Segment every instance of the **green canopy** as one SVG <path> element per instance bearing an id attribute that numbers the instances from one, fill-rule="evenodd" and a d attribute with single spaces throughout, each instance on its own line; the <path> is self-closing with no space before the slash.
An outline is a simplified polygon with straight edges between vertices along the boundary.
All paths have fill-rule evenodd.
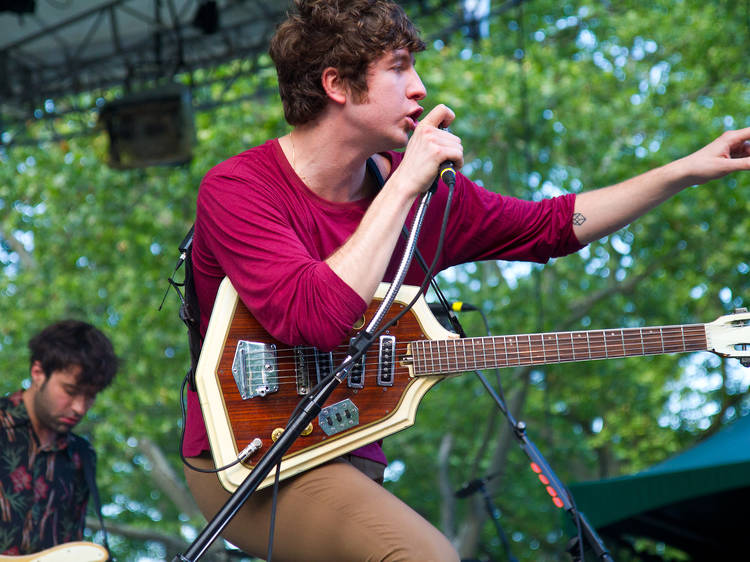
<path id="1" fill-rule="evenodd" d="M 679 548 L 696 560 L 747 559 L 747 506 L 750 499 L 750 415 L 736 421 L 718 433 L 688 450 L 637 474 L 591 482 L 579 483 L 569 486 L 579 509 L 606 541 L 629 542 L 626 537 L 648 537 Z"/>

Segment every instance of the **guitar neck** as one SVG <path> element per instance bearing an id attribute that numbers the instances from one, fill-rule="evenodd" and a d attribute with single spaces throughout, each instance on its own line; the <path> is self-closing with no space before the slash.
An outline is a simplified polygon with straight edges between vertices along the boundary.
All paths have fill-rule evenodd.
<path id="1" fill-rule="evenodd" d="M 412 342 L 411 346 L 414 374 L 418 376 L 517 366 L 552 364 L 593 360 L 707 350 L 706 328 L 704 324 L 691 325 L 566 332 L 442 340 L 424 340 Z"/>

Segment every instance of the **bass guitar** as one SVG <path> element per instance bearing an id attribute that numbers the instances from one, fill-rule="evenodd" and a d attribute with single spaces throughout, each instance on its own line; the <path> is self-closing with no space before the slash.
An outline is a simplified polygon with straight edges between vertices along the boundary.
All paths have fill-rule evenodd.
<path id="1" fill-rule="evenodd" d="M 743 311 L 721 317 L 708 324 L 667 326 L 462 338 L 442 327 L 421 295 L 414 307 L 371 346 L 364 357 L 351 368 L 347 380 L 334 391 L 319 414 L 287 452 L 281 462 L 281 478 L 287 478 L 412 425 L 418 405 L 427 391 L 442 379 L 468 371 L 526 365 L 538 365 L 708 350 L 721 356 L 739 358 L 745 366 L 750 365 L 750 313 Z M 215 464 L 220 467 L 235 461 L 243 450 L 253 451 L 243 462 L 219 473 L 220 482 L 231 493 L 241 484 L 259 459 L 283 431 L 299 400 L 341 363 L 348 353 L 348 341 L 332 352 L 325 353 L 310 347 L 285 345 L 271 337 L 247 310 L 230 281 L 225 278 L 220 286 L 196 371 L 197 389 Z M 382 325 L 404 309 L 418 292 L 416 287 L 403 286 Z M 351 332 L 352 337 L 368 323 L 388 287 L 383 283 L 364 317 Z M 260 484 L 259 489 L 273 483 L 273 472 Z"/>

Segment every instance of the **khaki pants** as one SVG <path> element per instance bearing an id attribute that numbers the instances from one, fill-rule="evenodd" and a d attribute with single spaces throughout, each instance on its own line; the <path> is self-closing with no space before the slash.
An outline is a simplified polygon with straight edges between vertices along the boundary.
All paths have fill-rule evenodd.
<path id="1" fill-rule="evenodd" d="M 275 528 L 273 558 L 275 562 L 297 562 L 420 561 L 459 561 L 458 554 L 447 538 L 417 513 L 349 462 L 341 460 L 320 466 L 280 483 Z M 223 537 L 249 555 L 266 558 L 273 488 L 269 486 L 252 494 L 225 529 Z M 208 519 L 212 518 L 230 497 L 215 474 L 203 474 L 185 467 L 186 480 L 200 508 Z M 214 468 L 210 457 L 193 457 L 188 461 L 200 468 Z"/>

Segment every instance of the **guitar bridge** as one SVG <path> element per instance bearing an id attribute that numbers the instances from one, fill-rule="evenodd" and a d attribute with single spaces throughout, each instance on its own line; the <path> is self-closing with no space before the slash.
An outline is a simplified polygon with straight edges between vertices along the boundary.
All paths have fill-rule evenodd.
<path id="1" fill-rule="evenodd" d="M 239 340 L 237 346 L 232 366 L 232 372 L 242 399 L 249 399 L 257 396 L 262 397 L 269 393 L 278 391 L 278 371 L 275 345 Z"/>

